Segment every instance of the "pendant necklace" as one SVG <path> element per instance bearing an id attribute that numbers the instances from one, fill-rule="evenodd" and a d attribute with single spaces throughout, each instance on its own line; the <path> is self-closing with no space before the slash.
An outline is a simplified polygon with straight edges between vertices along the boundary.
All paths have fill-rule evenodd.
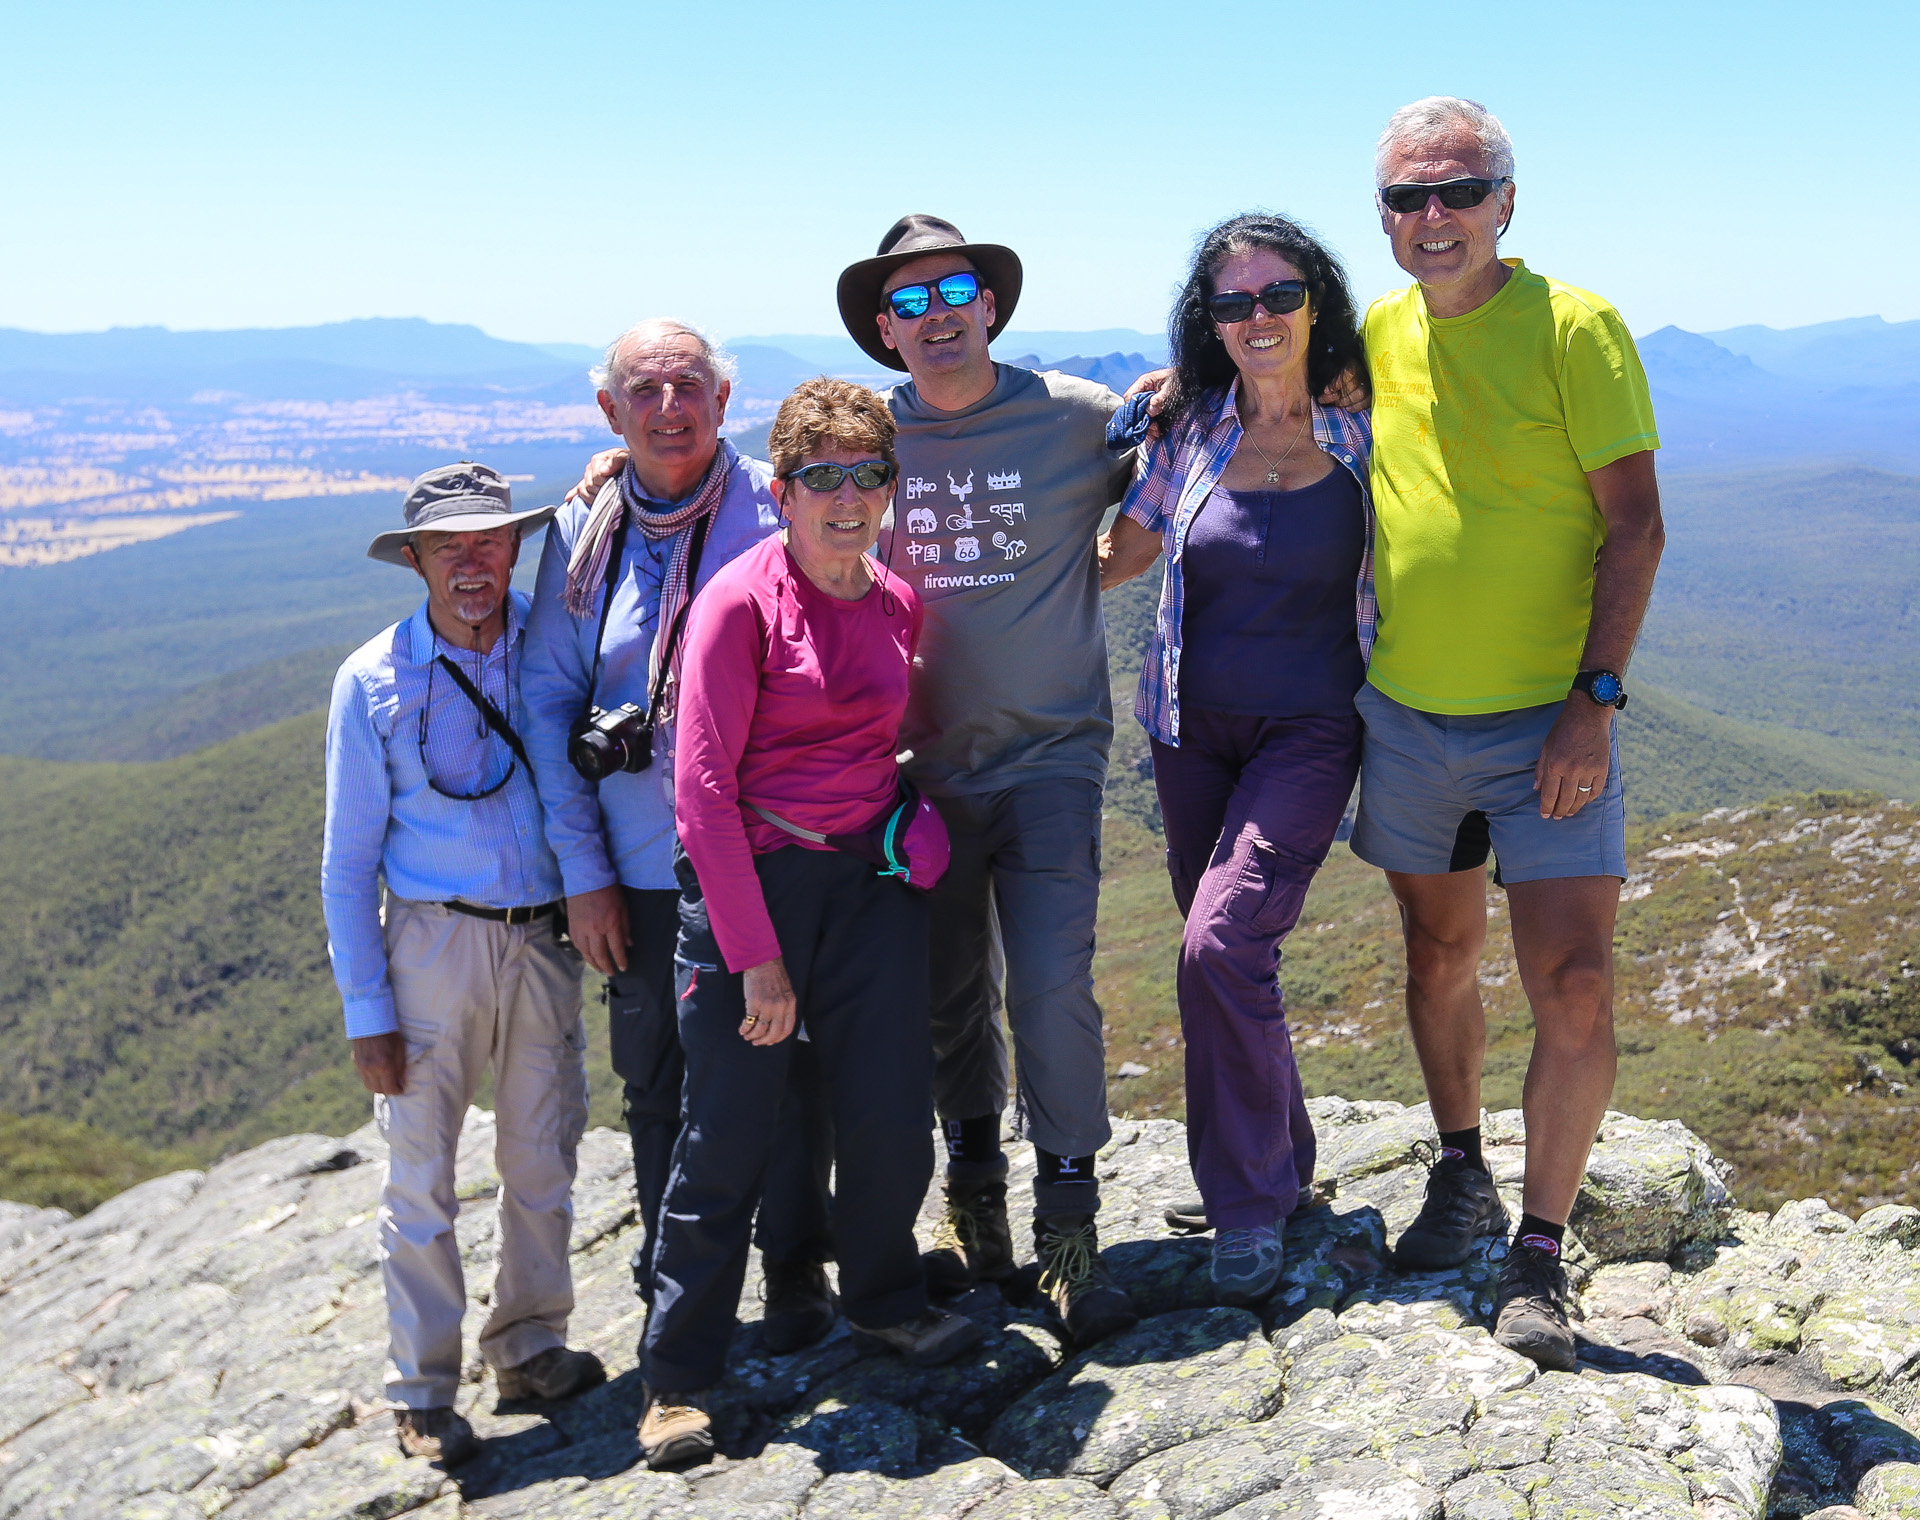
<path id="1" fill-rule="evenodd" d="M 1287 448 L 1277 460 L 1270 459 L 1252 435 L 1250 430 L 1243 427 L 1243 437 L 1252 444 L 1260 458 L 1268 465 L 1266 480 L 1267 485 L 1277 485 L 1280 480 L 1280 467 L 1288 458 L 1304 432 L 1311 415 L 1311 407 L 1309 407 Z"/>

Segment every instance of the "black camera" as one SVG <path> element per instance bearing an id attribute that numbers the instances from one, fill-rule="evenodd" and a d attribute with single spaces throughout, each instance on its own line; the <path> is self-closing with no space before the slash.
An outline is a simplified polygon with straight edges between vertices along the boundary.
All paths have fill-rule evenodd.
<path id="1" fill-rule="evenodd" d="M 609 710 L 595 706 L 578 722 L 570 739 L 568 754 L 571 765 L 586 779 L 596 783 L 617 772 L 639 772 L 648 768 L 652 762 L 653 726 L 647 714 L 631 703 Z"/>

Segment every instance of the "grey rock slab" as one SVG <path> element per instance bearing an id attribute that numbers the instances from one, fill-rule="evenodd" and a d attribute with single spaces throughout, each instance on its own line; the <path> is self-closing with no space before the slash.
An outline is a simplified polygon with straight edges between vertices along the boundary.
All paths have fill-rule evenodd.
<path id="1" fill-rule="evenodd" d="M 62 1409 L 88 1401 L 92 1397 L 89 1389 L 68 1374 L 43 1365 L 7 1379 L 5 1399 L 0 1399 L 0 1447 Z"/>
<path id="2" fill-rule="evenodd" d="M 1073 1476 L 1104 1483 L 1142 1458 L 1234 1425 L 1267 1418 L 1280 1401 L 1281 1375 L 1277 1355 L 1262 1335 L 1259 1321 L 1246 1311 L 1220 1308 L 1182 1311 L 1150 1319 L 1076 1357 L 1006 1410 L 989 1430 L 986 1449 L 1028 1477 Z"/>
<path id="3" fill-rule="evenodd" d="M 1071 1479 L 1054 1479 L 1025 1482 L 1016 1479 L 1005 1486 L 995 1495 L 966 1512 L 968 1520 L 1116 1520 L 1120 1510 L 1114 1500 L 1092 1483 Z"/>
<path id="4" fill-rule="evenodd" d="M 481 1498 L 465 1506 L 468 1514 L 491 1520 L 651 1520 L 677 1520 L 690 1501 L 691 1491 L 686 1479 L 676 1474 L 656 1473 L 640 1468 L 594 1479 L 573 1475 L 531 1483 L 521 1488 Z"/>
<path id="5" fill-rule="evenodd" d="M 872 1400 L 852 1403 L 827 1398 L 813 1408 L 789 1418 L 784 1439 L 816 1452 L 829 1472 L 857 1471 L 893 1476 L 910 1474 L 924 1466 L 931 1451 L 937 1447 L 945 1434 L 940 1425 L 899 1406 Z"/>
<path id="6" fill-rule="evenodd" d="M 1911 1520 L 1920 1513 L 1920 1464 L 1899 1463 L 1880 1466 L 1862 1478 L 1854 1494 L 1855 1505 L 1870 1520 Z"/>
<path id="7" fill-rule="evenodd" d="M 1705 1142 L 1678 1121 L 1652 1121 L 1610 1113 L 1601 1127 L 1569 1225 L 1599 1262 L 1663 1259 L 1688 1242 L 1715 1239 L 1725 1225 L 1731 1204 L 1722 1171 Z"/>
<path id="8" fill-rule="evenodd" d="M 4 1261 L 5 1254 L 27 1242 L 71 1222 L 73 1216 L 63 1209 L 42 1207 L 0 1200 L 0 1261 Z"/>
<path id="9" fill-rule="evenodd" d="M 1027 1389 L 1055 1370 L 1052 1336 L 1037 1327 L 1016 1322 L 1003 1329 L 990 1329 L 980 1347 L 955 1361 L 936 1368 L 916 1368 L 891 1355 L 868 1356 L 831 1375 L 818 1389 L 819 1397 L 849 1403 L 876 1401 L 911 1409 L 974 1437 L 984 1432 L 994 1419 Z"/>
<path id="10" fill-rule="evenodd" d="M 1006 1466 L 989 1458 L 978 1457 L 909 1476 L 889 1476 L 879 1472 L 851 1471 L 830 1475 L 810 1494 L 800 1512 L 802 1520 L 958 1520 L 1018 1479 Z"/>
<path id="11" fill-rule="evenodd" d="M 1335 1463 L 1297 1475 L 1277 1489 L 1244 1502 L 1224 1512 L 1225 1520 L 1329 1520 L 1336 1516 L 1364 1517 L 1368 1520 L 1443 1520 L 1445 1510 L 1442 1495 L 1386 1461 L 1366 1459 Z"/>
<path id="12" fill-rule="evenodd" d="M 399 1452 L 390 1417 L 384 1415 L 367 1427 L 335 1436 L 243 1494 L 221 1512 L 222 1520 L 341 1520 L 398 1515 L 426 1505 L 451 1487 L 451 1477 L 438 1467 Z"/>
<path id="13" fill-rule="evenodd" d="M 1294 1415 L 1284 1410 L 1270 1421 L 1234 1427 L 1150 1456 L 1121 1473 L 1109 1489 L 1124 1516 L 1164 1516 L 1171 1520 L 1207 1520 L 1246 1500 L 1281 1486 L 1309 1470 L 1370 1454 L 1373 1436 L 1357 1421 Z"/>
<path id="14" fill-rule="evenodd" d="M 1602 1266 L 1589 1280 L 1581 1296 L 1581 1307 L 1587 1319 L 1625 1319 L 1638 1317 L 1658 1322 L 1666 1318 L 1673 1306 L 1672 1267 L 1664 1261 Z"/>

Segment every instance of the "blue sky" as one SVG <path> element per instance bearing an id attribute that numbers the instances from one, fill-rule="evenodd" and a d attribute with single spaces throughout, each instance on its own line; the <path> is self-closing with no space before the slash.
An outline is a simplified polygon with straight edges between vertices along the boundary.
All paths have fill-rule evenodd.
<path id="1" fill-rule="evenodd" d="M 1363 297 L 1400 282 L 1371 209 L 1371 143 L 1393 107 L 1429 92 L 1476 96 L 1502 116 L 1517 142 L 1519 199 L 1509 253 L 1615 301 L 1634 329 L 1798 324 L 1862 314 L 1920 318 L 1913 67 L 1920 45 L 1914 4 L 1331 5 L 1110 3 L 786 4 L 360 3 L 61 5 L 0 0 L 0 325 L 71 331 L 125 323 L 225 328 L 416 314 L 526 340 L 600 342 L 639 315 L 672 313 L 723 333 L 838 331 L 832 281 L 904 210 L 929 210 L 1021 251 L 1028 274 L 1018 328 L 1158 327 L 1197 232 L 1247 207 L 1278 208 L 1312 223 L 1343 253 Z"/>

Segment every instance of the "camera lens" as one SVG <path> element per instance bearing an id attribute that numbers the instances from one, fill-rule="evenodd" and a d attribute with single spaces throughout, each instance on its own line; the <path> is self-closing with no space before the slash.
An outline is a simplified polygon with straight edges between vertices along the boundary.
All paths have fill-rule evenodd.
<path id="1" fill-rule="evenodd" d="M 578 773 L 589 781 L 598 781 L 624 768 L 627 758 L 625 746 L 620 739 L 599 729 L 589 729 L 574 736 L 569 747 L 569 760 Z"/>

